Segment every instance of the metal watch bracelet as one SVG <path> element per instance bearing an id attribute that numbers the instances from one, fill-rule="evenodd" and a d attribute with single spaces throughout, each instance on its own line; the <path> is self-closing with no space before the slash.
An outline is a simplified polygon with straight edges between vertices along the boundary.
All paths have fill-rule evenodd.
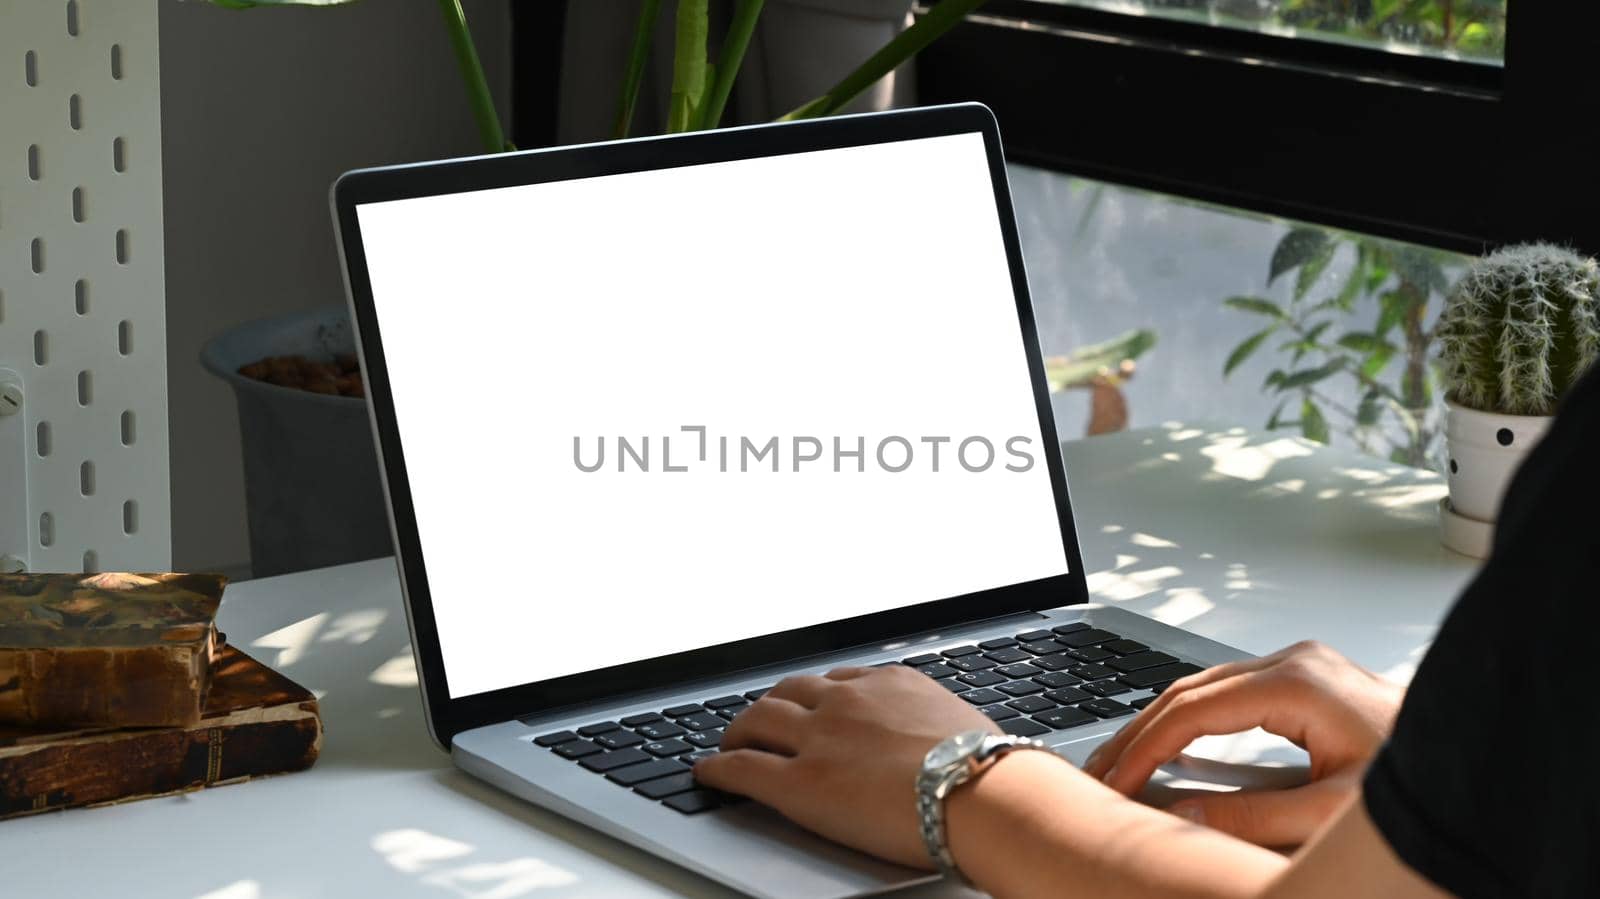
<path id="1" fill-rule="evenodd" d="M 1034 739 L 975 730 L 953 736 L 943 741 L 928 752 L 917 780 L 917 800 L 920 831 L 927 851 L 942 873 L 961 882 L 971 884 L 955 864 L 948 845 L 945 815 L 945 800 L 954 789 L 972 778 L 986 762 L 997 759 L 1016 749 L 1035 749 L 1055 754 L 1051 747 Z"/>

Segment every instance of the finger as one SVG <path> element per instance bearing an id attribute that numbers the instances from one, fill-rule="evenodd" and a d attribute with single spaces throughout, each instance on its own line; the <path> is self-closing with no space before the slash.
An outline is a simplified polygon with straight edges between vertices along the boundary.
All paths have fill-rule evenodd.
<path id="1" fill-rule="evenodd" d="M 835 683 L 824 677 L 813 675 L 792 675 L 784 678 L 762 698 L 770 697 L 784 699 L 807 708 L 815 708 L 828 688 Z"/>
<path id="2" fill-rule="evenodd" d="M 776 806 L 779 799 L 792 792 L 788 784 L 792 773 L 792 760 L 772 753 L 754 749 L 722 750 L 698 762 L 693 769 L 694 779 L 703 786 L 749 797 L 770 806 Z"/>
<path id="3" fill-rule="evenodd" d="M 1352 790 L 1351 785 L 1332 781 L 1321 781 L 1304 786 L 1280 791 L 1239 791 L 1180 801 L 1169 808 L 1170 812 L 1193 822 L 1207 826 L 1255 844 L 1268 847 L 1293 847 L 1306 842 L 1341 806 Z"/>
<path id="4" fill-rule="evenodd" d="M 867 675 L 877 669 L 871 667 L 847 666 L 828 671 L 824 676 L 827 680 L 840 681 L 852 680 Z"/>
<path id="5" fill-rule="evenodd" d="M 1103 779 L 1107 785 L 1129 796 L 1143 786 L 1158 767 L 1173 758 L 1200 736 L 1241 732 L 1262 724 L 1281 700 L 1278 682 L 1263 672 L 1253 672 L 1187 691 L 1174 699 L 1128 742 Z"/>
<path id="6" fill-rule="evenodd" d="M 769 693 L 737 715 L 726 729 L 720 745 L 723 750 L 750 748 L 762 749 L 787 755 L 798 753 L 810 713 L 806 708 L 792 701 L 774 696 Z"/>

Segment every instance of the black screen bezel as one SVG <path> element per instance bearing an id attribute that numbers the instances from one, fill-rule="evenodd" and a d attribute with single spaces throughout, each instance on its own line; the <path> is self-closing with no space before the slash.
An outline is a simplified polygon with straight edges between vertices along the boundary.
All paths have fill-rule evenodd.
<path id="1" fill-rule="evenodd" d="M 909 633 L 1003 615 L 1085 602 L 1088 596 L 1022 258 L 997 126 L 989 109 L 976 103 L 872 114 L 354 171 L 341 176 L 332 187 L 332 202 L 390 514 L 399 568 L 430 731 L 446 747 L 454 734 L 470 728 L 657 686 L 894 638 Z M 1043 441 L 1042 454 L 1051 478 L 1068 572 L 1057 576 L 459 698 L 450 697 L 393 403 L 356 209 L 360 204 L 973 132 L 983 135 Z M 537 646 L 538 634 L 529 634 L 530 650 Z"/>

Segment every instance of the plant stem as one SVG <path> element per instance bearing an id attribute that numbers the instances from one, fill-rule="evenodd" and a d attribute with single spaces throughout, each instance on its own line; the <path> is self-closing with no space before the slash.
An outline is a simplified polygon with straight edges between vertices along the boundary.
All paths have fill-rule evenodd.
<path id="1" fill-rule="evenodd" d="M 645 66 L 648 60 L 661 0 L 643 0 L 625 73 L 613 130 L 614 137 L 619 140 L 628 136 Z"/>
<path id="2" fill-rule="evenodd" d="M 667 132 L 674 133 L 690 130 L 694 125 L 705 98 L 707 67 L 706 49 L 709 13 L 707 0 L 678 0 L 675 37 L 674 72 L 669 105 Z"/>
<path id="3" fill-rule="evenodd" d="M 721 53 L 715 67 L 715 77 L 708 93 L 704 108 L 698 115 L 697 129 L 713 129 L 718 127 L 736 76 L 740 68 L 765 0 L 738 0 L 722 44 Z"/>
<path id="4" fill-rule="evenodd" d="M 470 104 L 480 135 L 481 142 L 488 153 L 498 153 L 516 148 L 505 138 L 494 103 L 459 0 L 438 0 L 439 5 L 468 94 Z"/>

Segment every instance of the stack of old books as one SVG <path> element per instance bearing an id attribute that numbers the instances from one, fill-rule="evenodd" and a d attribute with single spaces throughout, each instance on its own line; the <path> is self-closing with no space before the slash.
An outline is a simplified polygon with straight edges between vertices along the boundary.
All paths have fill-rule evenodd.
<path id="1" fill-rule="evenodd" d="M 158 796 L 310 767 L 320 751 L 322 729 L 316 699 L 300 686 L 226 643 L 213 624 L 226 580 L 214 575 L 148 574 L 47 575 L 0 575 L 0 818 L 48 810 Z"/>

